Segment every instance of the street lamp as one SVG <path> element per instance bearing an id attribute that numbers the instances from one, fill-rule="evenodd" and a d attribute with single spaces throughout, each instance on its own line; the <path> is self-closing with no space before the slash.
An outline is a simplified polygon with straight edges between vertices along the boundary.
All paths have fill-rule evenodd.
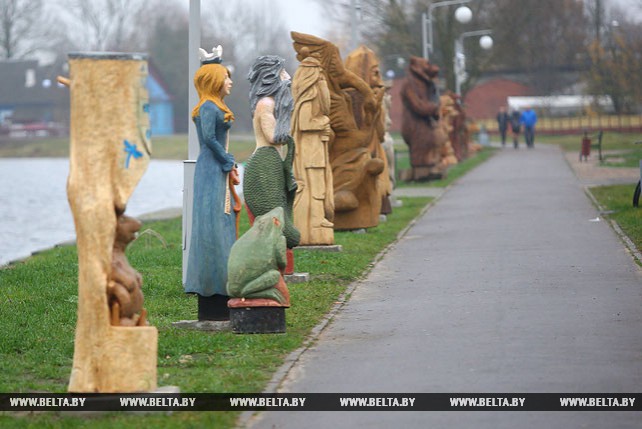
<path id="1" fill-rule="evenodd" d="M 433 43 L 432 16 L 433 10 L 440 7 L 469 3 L 472 0 L 448 0 L 429 4 L 428 13 L 422 13 L 422 35 L 423 57 L 428 60 L 428 53 L 433 54 Z M 472 18 L 472 12 L 467 6 L 460 6 L 455 13 L 455 17 L 459 23 L 468 23 Z"/>
<path id="2" fill-rule="evenodd" d="M 382 61 L 381 68 L 385 67 L 387 71 L 385 74 L 387 79 L 393 79 L 396 75 L 394 68 L 398 70 L 403 70 L 407 61 L 403 57 L 398 54 L 390 54 L 392 55 L 387 55 L 383 57 Z M 391 64 L 390 60 L 394 60 L 394 64 L 393 68 L 387 67 Z"/>
<path id="3" fill-rule="evenodd" d="M 481 47 L 486 50 L 492 48 L 493 40 L 489 35 L 493 32 L 490 30 L 479 30 L 477 31 L 472 31 L 463 33 L 456 39 L 455 44 L 454 70 L 455 78 L 456 94 L 461 95 L 461 83 L 466 80 L 468 76 L 465 70 L 466 69 L 464 49 L 464 39 L 467 37 L 478 36 L 482 36 L 479 41 Z"/>

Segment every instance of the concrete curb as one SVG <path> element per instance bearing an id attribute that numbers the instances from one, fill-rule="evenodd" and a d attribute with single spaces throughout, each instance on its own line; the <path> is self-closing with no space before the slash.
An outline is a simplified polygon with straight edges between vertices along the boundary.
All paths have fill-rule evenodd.
<path id="1" fill-rule="evenodd" d="M 606 218 L 613 229 L 625 245 L 627 249 L 631 255 L 636 261 L 638 265 L 642 266 L 642 254 L 634 243 L 625 233 L 614 219 Z M 598 210 L 602 217 L 608 211 L 600 205 L 593 195 L 590 189 L 593 187 L 599 186 L 601 185 L 595 185 L 593 186 L 585 186 L 584 191 L 587 196 Z"/>
<path id="2" fill-rule="evenodd" d="M 612 219 L 607 219 L 610 225 L 625 245 L 631 256 L 635 259 L 637 264 L 642 266 L 642 254 L 635 244 L 633 242 L 624 232 L 616 221 Z M 585 193 L 599 212 L 602 218 L 607 210 L 602 206 L 599 203 L 595 198 L 590 189 L 593 187 L 602 186 L 609 186 L 607 185 L 594 184 L 590 185 L 582 185 Z M 581 183 L 582 181 L 577 172 L 569 160 L 564 152 L 560 149 L 564 159 L 576 178 Z"/>

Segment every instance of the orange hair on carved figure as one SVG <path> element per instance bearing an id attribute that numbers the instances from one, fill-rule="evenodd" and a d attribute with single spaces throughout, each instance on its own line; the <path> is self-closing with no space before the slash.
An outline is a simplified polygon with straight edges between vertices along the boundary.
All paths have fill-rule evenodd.
<path id="1" fill-rule="evenodd" d="M 234 114 L 225 103 L 220 94 L 226 78 L 232 76 L 227 68 L 220 64 L 212 63 L 208 64 L 203 64 L 196 72 L 194 78 L 194 84 L 199 97 L 199 101 L 192 111 L 192 117 L 199 116 L 199 110 L 202 104 L 207 101 L 211 101 L 225 113 L 225 121 L 234 121 Z"/>

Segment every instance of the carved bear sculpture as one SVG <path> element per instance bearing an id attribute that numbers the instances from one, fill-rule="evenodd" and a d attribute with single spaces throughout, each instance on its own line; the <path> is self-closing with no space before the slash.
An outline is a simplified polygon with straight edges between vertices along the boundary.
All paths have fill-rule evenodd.
<path id="1" fill-rule="evenodd" d="M 261 306 L 289 306 L 289 294 L 281 274 L 286 264 L 286 239 L 283 233 L 285 215 L 282 207 L 276 207 L 269 212 L 256 218 L 252 227 L 233 244 L 228 263 L 228 276 L 227 291 L 229 296 L 241 299 L 243 303 L 257 299 L 261 299 Z M 240 300 L 230 300 L 229 307 L 242 306 Z"/>
<path id="2" fill-rule="evenodd" d="M 407 75 L 401 91 L 403 106 L 402 135 L 409 148 L 413 180 L 431 180 L 443 177 L 445 170 L 441 162 L 443 145 L 446 141 L 439 126 L 439 112 L 440 104 L 439 93 L 435 82 L 440 68 L 419 57 L 411 57 Z"/>
<path id="3" fill-rule="evenodd" d="M 141 326 L 146 325 L 146 312 L 143 308 L 142 277 L 129 263 L 125 254 L 126 246 L 136 238 L 136 232 L 141 228 L 141 223 L 136 219 L 122 214 L 118 216 L 111 268 L 107 291 L 110 308 L 111 324 L 118 326 Z"/>

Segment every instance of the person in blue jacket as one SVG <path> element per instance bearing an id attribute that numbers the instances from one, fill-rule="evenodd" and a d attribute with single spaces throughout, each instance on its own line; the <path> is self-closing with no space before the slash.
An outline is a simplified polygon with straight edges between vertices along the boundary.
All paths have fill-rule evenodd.
<path id="1" fill-rule="evenodd" d="M 537 121 L 537 116 L 535 111 L 531 107 L 527 107 L 522 113 L 520 120 L 524 127 L 524 134 L 526 142 L 527 148 L 534 148 L 534 135 L 535 125 Z"/>

